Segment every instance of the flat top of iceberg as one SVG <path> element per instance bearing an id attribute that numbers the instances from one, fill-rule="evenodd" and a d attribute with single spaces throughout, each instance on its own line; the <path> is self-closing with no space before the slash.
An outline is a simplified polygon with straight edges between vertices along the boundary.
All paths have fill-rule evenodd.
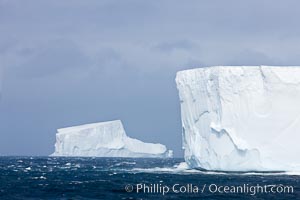
<path id="1" fill-rule="evenodd" d="M 258 67 L 262 67 L 277 68 L 299 68 L 300 66 L 293 66 L 289 65 L 285 66 L 278 66 L 262 65 L 256 65 L 258 66 L 252 65 L 239 65 L 241 66 L 237 65 L 216 65 L 212 66 L 201 66 L 189 69 L 182 70 L 177 72 L 178 73 L 180 73 L 190 71 L 197 70 L 201 70 L 209 68 L 246 68 L 244 67 L 249 68 L 254 67 L 254 68 Z"/>
<path id="2" fill-rule="evenodd" d="M 269 71 L 277 77 L 278 77 L 280 81 L 287 83 L 299 84 L 300 82 L 300 66 L 272 66 L 261 65 L 257 66 L 205 66 L 197 68 L 190 69 L 179 71 L 176 74 L 176 81 L 180 80 L 181 79 L 188 80 L 192 80 L 194 79 L 186 78 L 182 78 L 185 77 L 194 77 L 195 73 L 204 71 L 209 70 L 218 72 L 219 71 L 225 72 L 230 71 L 231 74 L 239 74 L 244 70 L 251 70 L 259 69 L 262 74 L 263 78 L 265 76 L 264 73 L 268 73 Z M 229 74 L 220 74 L 220 76 L 226 76 Z"/>
<path id="3" fill-rule="evenodd" d="M 91 128 L 96 127 L 98 127 L 110 125 L 117 125 L 122 126 L 122 124 L 121 120 L 113 120 L 111 121 L 106 121 L 102 122 L 92 123 L 81 125 L 69 127 L 61 128 L 57 129 L 58 133 L 60 133 L 71 132 L 75 130 L 78 131 Z"/>
<path id="4" fill-rule="evenodd" d="M 266 68 L 276 68 L 280 69 L 285 68 L 285 69 L 290 68 L 299 68 L 300 66 L 276 66 L 260 65 L 256 65 L 258 66 L 252 65 L 240 65 L 242 66 L 234 65 L 216 65 L 214 66 L 201 66 L 189 69 L 181 70 L 182 71 L 177 71 L 177 74 L 185 73 L 190 72 L 201 70 L 204 70 L 212 68 L 231 68 L 229 69 L 238 68 L 255 68 L 259 67 Z"/>

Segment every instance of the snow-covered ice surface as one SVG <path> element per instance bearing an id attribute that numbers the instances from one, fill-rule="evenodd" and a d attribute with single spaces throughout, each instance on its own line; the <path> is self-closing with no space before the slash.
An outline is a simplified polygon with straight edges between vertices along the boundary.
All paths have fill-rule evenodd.
<path id="1" fill-rule="evenodd" d="M 80 156 L 103 157 L 172 157 L 172 150 L 167 150 L 166 146 L 161 144 L 145 143 L 139 140 L 128 137 L 126 134 L 121 121 L 119 119 L 114 121 L 110 121 L 83 125 L 60 129 L 58 129 L 58 133 L 56 134 L 56 138 L 55 151 L 51 156 Z"/>
<path id="2" fill-rule="evenodd" d="M 300 67 L 292 66 L 281 67 L 273 66 L 215 66 L 181 71 L 177 73 L 176 80 L 181 106 L 181 113 L 183 130 L 183 146 L 185 153 L 185 159 L 190 168 L 200 168 L 208 170 L 235 171 L 300 171 L 300 98 Z"/>

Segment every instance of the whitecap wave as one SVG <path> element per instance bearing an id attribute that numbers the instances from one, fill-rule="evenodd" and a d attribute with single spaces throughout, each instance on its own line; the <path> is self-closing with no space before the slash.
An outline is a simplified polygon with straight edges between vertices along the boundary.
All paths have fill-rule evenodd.
<path id="1" fill-rule="evenodd" d="M 189 168 L 189 167 L 186 162 L 182 162 L 177 164 L 176 164 L 172 167 L 163 167 L 145 168 L 133 168 L 131 171 L 135 173 L 162 173 L 179 174 L 220 174 L 226 174 L 222 172 L 200 171 L 202 170 L 193 169 Z"/>
<path id="2" fill-rule="evenodd" d="M 135 162 L 128 162 L 124 161 L 124 162 L 117 163 L 112 166 L 116 166 L 127 165 L 134 165 L 137 163 Z"/>

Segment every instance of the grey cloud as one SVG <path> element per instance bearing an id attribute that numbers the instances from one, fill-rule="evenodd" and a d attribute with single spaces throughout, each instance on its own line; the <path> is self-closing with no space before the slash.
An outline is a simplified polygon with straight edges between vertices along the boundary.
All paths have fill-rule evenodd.
<path id="1" fill-rule="evenodd" d="M 15 40 L 11 39 L 8 39 L 0 41 L 0 55 L 2 55 L 6 53 L 12 49 L 16 44 L 17 42 Z"/>
<path id="2" fill-rule="evenodd" d="M 25 47 L 18 51 L 17 53 L 22 56 L 29 57 L 27 61 L 18 66 L 14 66 L 14 70 L 18 75 L 28 77 L 41 77 L 45 76 L 54 75 L 61 72 L 69 70 L 75 70 L 79 68 L 88 68 L 90 64 L 90 60 L 74 43 L 67 40 L 53 40 L 55 41 L 50 41 L 43 45 L 39 46 L 34 49 Z"/>
<path id="3" fill-rule="evenodd" d="M 155 46 L 154 48 L 156 48 L 162 51 L 170 51 L 178 49 L 189 50 L 190 50 L 197 47 L 197 44 L 188 40 L 177 40 L 179 41 L 165 42 L 161 43 Z"/>
<path id="4" fill-rule="evenodd" d="M 228 65 L 251 65 L 255 66 L 260 65 L 280 65 L 281 63 L 281 62 L 277 57 L 277 59 L 269 57 L 269 56 L 264 53 L 248 49 L 246 50 L 244 50 L 236 54 L 234 58 L 226 63 Z"/>

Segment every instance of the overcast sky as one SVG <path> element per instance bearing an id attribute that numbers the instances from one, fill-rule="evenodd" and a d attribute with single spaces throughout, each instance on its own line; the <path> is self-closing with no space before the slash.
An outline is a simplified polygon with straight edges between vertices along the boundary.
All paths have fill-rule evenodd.
<path id="1" fill-rule="evenodd" d="M 239 1 L 217 1 L 212 0 L 202 1 L 184 1 L 98 0 L 73 0 L 29 1 L 0 0 L 0 92 L 0 155 L 48 155 L 54 151 L 55 135 L 57 128 L 94 122 L 121 119 L 129 136 L 148 142 L 160 142 L 174 150 L 176 156 L 182 156 L 180 108 L 175 82 L 176 71 L 191 68 L 213 65 L 300 65 L 300 38 L 299 13 L 300 2 L 296 0 L 269 1 L 259 0 Z"/>

